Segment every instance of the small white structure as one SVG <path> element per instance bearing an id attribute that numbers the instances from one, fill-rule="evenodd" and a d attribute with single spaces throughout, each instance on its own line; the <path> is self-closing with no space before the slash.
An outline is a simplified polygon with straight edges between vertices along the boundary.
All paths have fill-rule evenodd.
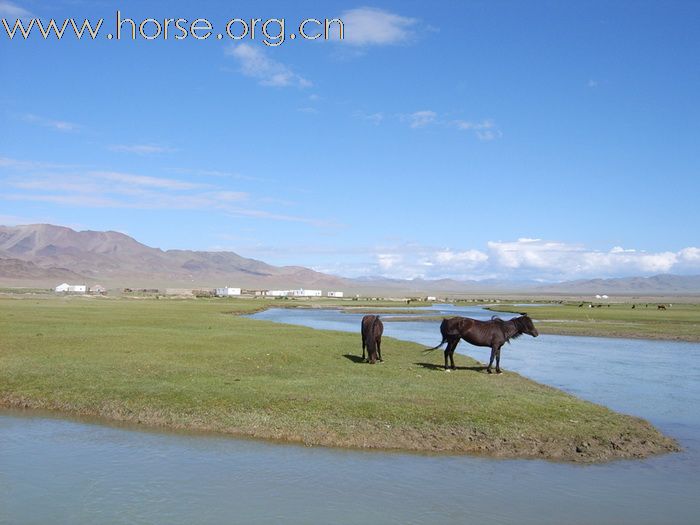
<path id="1" fill-rule="evenodd" d="M 67 283 L 63 283 L 55 287 L 55 293 L 68 293 L 85 294 L 87 291 L 87 285 L 71 285 Z"/>
<path id="2" fill-rule="evenodd" d="M 343 298 L 344 296 L 344 292 L 340 291 L 330 291 L 328 292 L 327 293 L 327 297 Z"/>
<path id="3" fill-rule="evenodd" d="M 426 300 L 429 301 L 435 301 L 438 299 L 434 296 L 427 296 Z"/>
<path id="4" fill-rule="evenodd" d="M 288 290 L 269 290 L 265 292 L 265 295 L 271 297 L 286 297 L 290 295 L 292 293 Z"/>
<path id="5" fill-rule="evenodd" d="M 321 297 L 322 295 L 322 291 L 320 290 L 313 290 L 300 289 L 296 290 L 291 290 L 293 296 L 296 297 Z"/>
<path id="6" fill-rule="evenodd" d="M 222 288 L 215 288 L 215 295 L 218 297 L 241 296 L 241 288 L 224 287 Z"/>
<path id="7" fill-rule="evenodd" d="M 91 286 L 89 289 L 89 293 L 92 294 L 96 294 L 101 295 L 106 294 L 107 291 L 105 287 L 101 285 L 97 284 L 98 285 Z"/>

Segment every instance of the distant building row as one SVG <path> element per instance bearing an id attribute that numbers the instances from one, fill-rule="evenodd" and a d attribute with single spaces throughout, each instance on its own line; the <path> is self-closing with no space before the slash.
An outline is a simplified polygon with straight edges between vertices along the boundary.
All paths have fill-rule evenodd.
<path id="1" fill-rule="evenodd" d="M 225 287 L 212 289 L 197 289 L 169 288 L 165 289 L 165 295 L 196 295 L 200 294 L 205 295 L 210 294 L 219 297 L 226 297 L 246 295 L 273 297 L 322 297 L 324 293 L 320 290 L 304 289 L 274 290 L 242 290 L 241 288 Z M 327 297 L 344 298 L 344 292 L 340 291 L 327 291 Z"/>
<path id="2" fill-rule="evenodd" d="M 234 287 L 221 287 L 213 289 L 169 288 L 165 289 L 165 295 L 213 295 L 219 297 L 226 297 L 239 296 L 243 294 L 260 296 L 275 297 L 323 297 L 322 290 L 297 289 L 289 290 L 244 290 Z M 84 294 L 105 294 L 107 290 L 102 285 L 96 285 L 88 288 L 85 284 L 75 285 L 63 283 L 54 288 L 55 293 Z M 344 292 L 340 291 L 327 291 L 327 297 L 340 298 L 344 298 Z M 151 289 L 135 290 L 125 288 L 124 292 L 133 292 L 158 293 L 157 289 L 149 290 Z"/>
<path id="3" fill-rule="evenodd" d="M 296 289 L 293 290 L 271 290 L 265 291 L 264 295 L 271 297 L 322 297 L 322 290 Z M 344 292 L 338 291 L 327 291 L 327 297 L 331 297 L 340 298 L 344 297 Z"/>

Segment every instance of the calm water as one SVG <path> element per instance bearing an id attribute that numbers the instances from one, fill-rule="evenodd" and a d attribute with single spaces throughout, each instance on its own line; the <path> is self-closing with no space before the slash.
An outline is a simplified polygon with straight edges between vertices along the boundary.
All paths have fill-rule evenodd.
<path id="1" fill-rule="evenodd" d="M 628 413 L 644 417 L 680 440 L 685 452 L 646 460 L 587 466 L 528 461 L 374 453 L 300 447 L 218 437 L 148 432 L 13 412 L 0 414 L 0 523 L 354 523 L 700 523 L 700 412 L 700 344 L 573 337 L 541 336 L 536 339 L 522 337 L 503 350 L 503 367 Z M 361 315 L 324 310 L 269 310 L 253 317 L 326 329 L 357 331 Z M 385 334 L 433 346 L 439 342 L 438 323 L 403 322 L 386 324 Z M 493 314 L 476 308 L 435 306 L 436 312 L 486 318 Z M 484 362 L 488 350 L 462 346 L 458 349 Z M 441 351 L 430 357 L 440 364 Z"/>

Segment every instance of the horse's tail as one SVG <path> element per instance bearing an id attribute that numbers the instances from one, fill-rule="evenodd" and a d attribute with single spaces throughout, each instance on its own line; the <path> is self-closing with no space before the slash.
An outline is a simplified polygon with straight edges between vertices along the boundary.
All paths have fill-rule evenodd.
<path id="1" fill-rule="evenodd" d="M 430 352 L 438 349 L 444 345 L 448 341 L 447 338 L 447 330 L 446 326 L 447 322 L 447 319 L 443 319 L 442 324 L 441 322 L 440 328 L 442 336 L 442 341 L 436 346 L 432 348 L 425 349 L 423 352 Z"/>
<path id="2" fill-rule="evenodd" d="M 447 339 L 443 337 L 443 339 L 441 342 L 441 343 L 434 347 L 423 350 L 423 352 L 430 352 L 438 349 L 444 345 L 447 341 Z"/>
<path id="3" fill-rule="evenodd" d="M 372 354 L 376 354 L 377 350 L 377 344 L 375 330 L 376 325 L 379 321 L 379 316 L 375 316 L 370 325 L 366 335 L 365 342 L 367 348 L 368 356 L 371 359 Z"/>

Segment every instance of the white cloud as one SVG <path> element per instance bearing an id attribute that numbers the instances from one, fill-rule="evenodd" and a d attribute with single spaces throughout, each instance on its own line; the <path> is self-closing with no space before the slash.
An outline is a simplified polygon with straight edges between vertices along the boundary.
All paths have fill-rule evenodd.
<path id="1" fill-rule="evenodd" d="M 700 263 L 700 248 L 693 247 L 690 247 L 680 250 L 678 254 L 680 261 L 694 263 Z"/>
<path id="2" fill-rule="evenodd" d="M 7 20 L 10 24 L 12 20 L 29 18 L 31 15 L 31 13 L 25 9 L 18 6 L 8 1 L 4 0 L 0 0 L 0 17 L 8 19 Z"/>
<path id="3" fill-rule="evenodd" d="M 502 133 L 491 118 L 476 122 L 460 120 L 453 121 L 455 125 L 459 130 L 472 131 L 479 140 L 488 141 L 494 140 L 501 137 Z"/>
<path id="4" fill-rule="evenodd" d="M 195 210 L 220 213 L 229 216 L 244 217 L 306 224 L 321 228 L 334 228 L 339 225 L 331 221 L 289 214 L 281 214 L 264 208 L 281 205 L 270 195 L 256 197 L 246 192 L 236 191 L 224 186 L 103 170 L 87 170 L 83 168 L 0 157 L 0 181 L 4 186 L 18 190 L 13 192 L 7 191 L 0 193 L 0 200 L 50 203 L 78 208 L 112 208 L 162 210 Z M 228 179 L 229 173 L 211 172 Z"/>
<path id="5" fill-rule="evenodd" d="M 478 250 L 468 250 L 460 252 L 457 252 L 447 249 L 442 251 L 437 252 L 435 256 L 435 262 L 442 264 L 458 264 L 472 266 L 476 266 L 487 261 L 488 259 L 488 255 Z"/>
<path id="6" fill-rule="evenodd" d="M 134 186 L 142 186 L 173 190 L 188 190 L 205 187 L 201 184 L 187 182 L 174 179 L 160 178 L 128 174 L 119 172 L 103 171 L 93 171 L 88 173 L 89 176 Z"/>
<path id="7" fill-rule="evenodd" d="M 427 110 L 420 110 L 422 111 L 417 111 L 407 116 L 411 128 L 421 128 L 429 125 L 435 122 L 437 118 L 437 113 L 433 111 Z"/>
<path id="8" fill-rule="evenodd" d="M 132 153 L 142 155 L 156 154 L 173 151 L 172 149 L 162 146 L 154 144 L 118 144 L 116 145 L 111 145 L 109 149 L 116 152 Z"/>
<path id="9" fill-rule="evenodd" d="M 68 121 L 51 119 L 31 114 L 27 114 L 22 118 L 27 122 L 45 127 L 51 128 L 58 131 L 65 132 L 70 132 L 75 131 L 81 127 L 79 125 Z"/>
<path id="10" fill-rule="evenodd" d="M 71 165 L 60 164 L 37 161 L 28 161 L 10 158 L 8 157 L 0 157 L 0 169 L 32 170 L 47 169 L 64 169 L 75 168 L 75 166 Z"/>
<path id="11" fill-rule="evenodd" d="M 489 241 L 484 249 L 467 249 L 457 250 L 410 244 L 365 248 L 371 255 L 370 259 L 362 258 L 353 263 L 347 261 L 342 264 L 343 274 L 348 276 L 377 275 L 392 278 L 419 278 L 432 279 L 449 278 L 461 280 L 501 279 L 553 281 L 667 273 L 700 273 L 700 248 L 688 247 L 676 252 L 668 251 L 651 252 L 615 247 L 605 250 L 589 249 L 582 245 L 531 238 L 521 238 L 514 241 Z M 361 267 L 365 273 L 358 273 Z"/>
<path id="12" fill-rule="evenodd" d="M 377 254 L 377 261 L 379 266 L 383 271 L 387 271 L 393 269 L 397 264 L 401 263 L 403 259 L 402 259 L 401 255 L 388 253 Z"/>
<path id="13" fill-rule="evenodd" d="M 378 8 L 363 7 L 344 11 L 339 18 L 344 22 L 344 38 L 342 42 L 354 46 L 390 45 L 403 43 L 409 41 L 414 35 L 413 29 L 417 23 L 417 19 L 401 16 Z"/>
<path id="14" fill-rule="evenodd" d="M 679 263 L 683 263 L 700 271 L 700 257 L 693 259 L 699 253 L 695 247 L 686 248 L 678 252 L 665 251 L 654 253 L 616 246 L 607 251 L 588 249 L 580 245 L 544 241 L 536 239 L 520 239 L 514 242 L 489 242 L 488 247 L 494 262 L 497 266 L 531 276 L 554 280 L 643 274 L 667 273 L 679 268 Z"/>
<path id="15" fill-rule="evenodd" d="M 358 111 L 354 113 L 355 117 L 369 122 L 376 126 L 380 124 L 384 121 L 385 117 L 383 113 L 379 112 L 371 113 L 367 113 Z"/>
<path id="16" fill-rule="evenodd" d="M 251 44 L 244 43 L 230 46 L 225 50 L 226 54 L 233 57 L 238 63 L 240 67 L 240 72 L 246 76 L 257 79 L 261 85 L 267 86 L 284 87 L 292 86 L 303 88 L 312 86 L 311 82 L 302 76 L 297 74 L 289 67 L 268 57 L 264 50 Z"/>

